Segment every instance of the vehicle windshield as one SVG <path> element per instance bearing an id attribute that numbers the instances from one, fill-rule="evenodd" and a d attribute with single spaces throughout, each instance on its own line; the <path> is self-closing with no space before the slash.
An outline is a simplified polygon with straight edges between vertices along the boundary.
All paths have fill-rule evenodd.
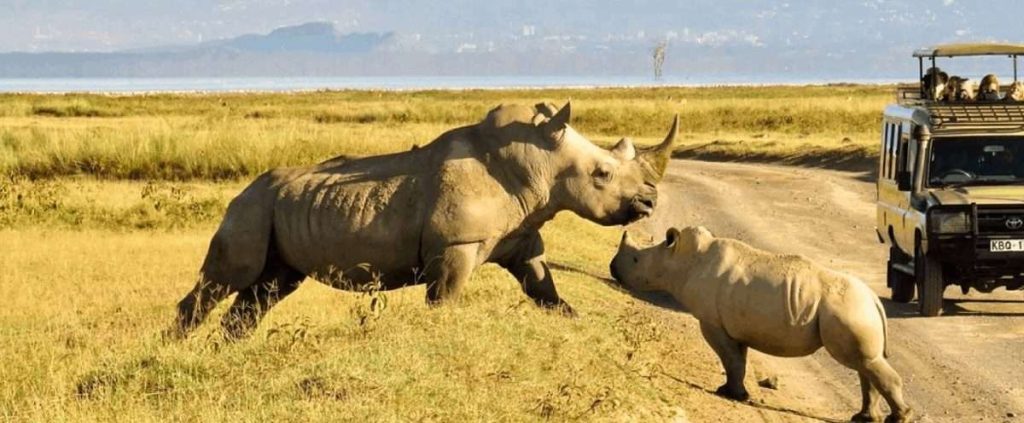
<path id="1" fill-rule="evenodd" d="M 973 185 L 996 185 L 1024 183 L 1024 137 L 958 137 L 956 138 L 937 138 L 932 141 L 928 178 L 929 187 L 947 187 Z"/>

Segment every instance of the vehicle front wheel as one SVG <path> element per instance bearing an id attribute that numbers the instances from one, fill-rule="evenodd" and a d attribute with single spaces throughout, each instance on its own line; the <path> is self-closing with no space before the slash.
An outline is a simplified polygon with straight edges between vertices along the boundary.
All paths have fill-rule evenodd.
<path id="1" fill-rule="evenodd" d="M 891 290 L 891 300 L 898 303 L 909 303 L 914 299 L 915 293 L 915 281 L 913 277 L 895 268 L 893 263 L 901 263 L 905 264 L 910 260 L 906 255 L 894 247 L 890 249 L 890 257 L 887 266 L 887 284 Z"/>
<path id="2" fill-rule="evenodd" d="M 918 292 L 918 299 L 919 311 L 922 316 L 929 317 L 937 316 L 942 312 L 943 298 L 943 293 L 945 287 L 941 263 L 934 254 L 926 254 L 921 250 L 920 240 L 918 240 L 915 255 L 915 276 Z"/>

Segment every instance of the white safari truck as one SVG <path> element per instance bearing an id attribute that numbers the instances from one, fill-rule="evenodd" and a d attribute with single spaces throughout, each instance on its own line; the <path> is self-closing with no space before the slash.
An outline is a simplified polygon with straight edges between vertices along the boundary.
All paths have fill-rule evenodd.
<path id="1" fill-rule="evenodd" d="M 943 293 L 949 285 L 957 285 L 965 293 L 972 289 L 987 293 L 999 287 L 1015 290 L 1024 288 L 1024 104 L 1006 94 L 1024 85 L 1017 82 L 1017 57 L 1024 54 L 1024 45 L 990 44 L 957 44 L 936 46 L 913 53 L 919 62 L 921 83 L 897 87 L 897 103 L 886 107 L 883 120 L 877 184 L 877 236 L 889 249 L 887 280 L 893 301 L 907 303 L 917 299 L 921 316 L 937 316 L 943 311 Z M 1012 63 L 1013 84 L 998 86 L 999 94 L 984 98 L 936 93 L 953 76 L 938 72 L 936 60 L 974 56 L 1004 56 Z"/>

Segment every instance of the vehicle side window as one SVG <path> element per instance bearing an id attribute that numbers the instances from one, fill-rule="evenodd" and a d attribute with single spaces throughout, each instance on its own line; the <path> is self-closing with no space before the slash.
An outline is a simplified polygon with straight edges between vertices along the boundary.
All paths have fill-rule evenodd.
<path id="1" fill-rule="evenodd" d="M 879 178 L 889 178 L 888 171 L 889 156 L 888 153 L 891 140 L 891 130 L 892 124 L 886 121 L 883 128 L 883 141 L 880 153 L 880 164 L 879 171 L 880 173 Z"/>
<path id="2" fill-rule="evenodd" d="M 889 164 L 886 168 L 886 176 L 890 179 L 896 179 L 896 163 L 899 151 L 899 124 L 894 123 L 889 126 Z"/>
<path id="3" fill-rule="evenodd" d="M 904 140 L 901 141 L 905 149 L 905 156 L 903 165 L 905 170 L 913 173 L 916 169 L 917 155 L 917 148 L 918 146 L 916 140 L 911 139 L 910 133 L 911 134 L 915 133 L 916 126 L 912 126 L 908 132 L 903 135 Z"/>
<path id="4" fill-rule="evenodd" d="M 894 175 L 897 175 L 901 172 L 907 171 L 909 159 L 908 150 L 909 138 L 908 133 L 901 131 L 897 140 L 896 141 L 897 146 L 896 161 L 896 167 Z"/>

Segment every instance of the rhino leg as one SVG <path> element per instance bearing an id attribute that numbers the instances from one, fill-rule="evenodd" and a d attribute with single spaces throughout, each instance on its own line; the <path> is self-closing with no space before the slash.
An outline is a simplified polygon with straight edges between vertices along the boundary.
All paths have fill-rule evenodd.
<path id="1" fill-rule="evenodd" d="M 851 308 L 839 309 L 828 306 L 819 307 L 818 322 L 822 343 L 831 356 L 841 364 L 856 371 L 879 391 L 890 407 L 891 413 L 885 421 L 908 422 L 912 413 L 902 396 L 902 380 L 885 358 L 886 330 L 885 316 L 880 303 L 876 300 L 857 302 L 855 297 L 846 303 L 865 304 L 862 310 L 856 310 L 857 319 L 841 317 L 850 315 Z M 880 317 L 875 320 L 860 317 L 875 314 Z M 871 398 L 864 398 L 865 405 L 869 405 Z"/>
<path id="2" fill-rule="evenodd" d="M 880 357 L 866 362 L 858 372 L 865 375 L 872 385 L 878 389 L 886 400 L 890 407 L 891 413 L 885 420 L 887 422 L 907 422 L 911 421 L 912 415 L 912 409 L 905 403 L 902 393 L 902 379 L 889 364 L 885 358 Z"/>
<path id="3" fill-rule="evenodd" d="M 177 304 L 177 315 L 175 323 L 171 329 L 165 332 L 165 336 L 181 339 L 185 337 L 201 323 L 216 306 L 219 302 L 231 294 L 230 288 L 201 277 L 197 285 Z"/>
<path id="4" fill-rule="evenodd" d="M 253 285 L 264 269 L 271 239 L 273 196 L 270 187 L 271 175 L 263 174 L 230 203 L 220 226 L 212 239 L 202 267 L 199 282 L 178 304 L 176 324 L 171 333 L 178 337 L 182 337 L 201 324 L 216 305 L 230 294 Z"/>
<path id="5" fill-rule="evenodd" d="M 229 339 L 236 340 L 246 337 L 259 323 L 269 310 L 284 298 L 296 290 L 304 279 L 305 275 L 282 262 L 273 250 L 268 258 L 266 266 L 256 283 L 249 287 L 241 290 L 236 297 L 231 307 L 222 319 L 222 326 L 225 336 Z"/>
<path id="6" fill-rule="evenodd" d="M 426 298 L 429 305 L 438 305 L 443 302 L 457 297 L 462 287 L 469 278 L 478 262 L 479 243 L 455 245 L 442 249 L 440 253 L 433 254 L 433 259 L 427 261 L 424 275 L 427 286 Z"/>
<path id="7" fill-rule="evenodd" d="M 723 328 L 701 322 L 701 331 L 705 339 L 718 356 L 724 367 L 727 378 L 726 383 L 718 388 L 715 393 L 721 396 L 738 401 L 745 401 L 749 399 L 749 394 L 744 385 L 748 347 L 738 342 L 727 334 Z"/>
<path id="8" fill-rule="evenodd" d="M 879 393 L 868 377 L 862 373 L 858 373 L 861 385 L 862 401 L 862 408 L 858 413 L 851 417 L 851 422 L 876 422 L 881 421 L 882 412 L 879 408 Z"/>
<path id="9" fill-rule="evenodd" d="M 565 316 L 574 317 L 576 313 L 571 306 L 560 298 L 555 287 L 551 273 L 544 256 L 544 245 L 539 233 L 535 234 L 521 244 L 520 248 L 512 254 L 509 259 L 499 261 L 498 264 L 511 273 L 520 283 L 525 294 L 532 299 L 538 306 L 560 310 Z"/>

